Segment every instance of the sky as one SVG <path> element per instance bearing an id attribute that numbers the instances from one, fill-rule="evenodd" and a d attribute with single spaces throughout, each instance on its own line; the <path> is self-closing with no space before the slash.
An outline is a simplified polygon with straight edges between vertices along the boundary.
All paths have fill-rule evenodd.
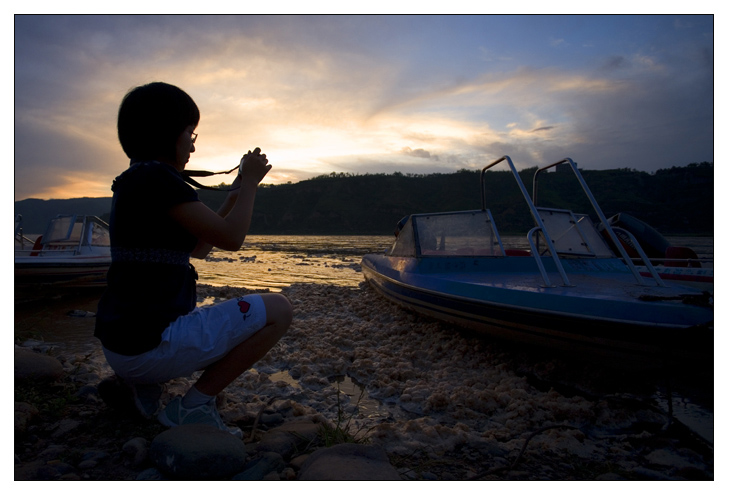
<path id="1" fill-rule="evenodd" d="M 14 20 L 14 200 L 111 196 L 110 183 L 129 165 L 116 136 L 116 117 L 122 97 L 135 86 L 159 80 L 179 86 L 194 99 L 201 111 L 196 148 L 187 167 L 217 171 L 233 168 L 245 152 L 259 146 L 274 166 L 263 182 L 275 184 L 299 181 L 329 173 L 447 173 L 466 168 L 476 170 L 507 154 L 518 168 L 546 165 L 570 156 L 583 169 L 630 168 L 647 172 L 714 159 L 714 17 L 693 15 L 541 16 L 536 15 L 234 16 L 192 15 L 146 16 L 61 16 L 15 15 Z M 216 176 L 202 183 L 232 182 L 232 176 Z"/>

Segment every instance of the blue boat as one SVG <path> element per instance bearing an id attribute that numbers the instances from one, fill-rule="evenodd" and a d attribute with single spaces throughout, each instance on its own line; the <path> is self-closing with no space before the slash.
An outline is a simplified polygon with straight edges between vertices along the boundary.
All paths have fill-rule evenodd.
<path id="1" fill-rule="evenodd" d="M 483 168 L 481 175 L 481 210 L 409 215 L 400 222 L 395 243 L 386 253 L 364 255 L 361 264 L 364 277 L 375 290 L 400 305 L 417 312 L 501 338 L 613 359 L 643 359 L 648 356 L 664 359 L 675 356 L 702 359 L 713 356 L 713 294 L 662 279 L 634 236 L 608 222 L 574 162 L 568 158 L 538 169 L 534 177 L 533 196 L 529 195 L 510 157 L 504 156 Z M 508 165 L 536 224 L 526 235 L 520 248 L 505 246 L 490 211 L 486 208 L 485 185 L 488 170 L 501 163 Z M 538 179 L 543 172 L 559 166 L 559 171 L 571 169 L 594 210 L 595 218 L 566 209 L 537 206 Z M 632 240 L 641 259 L 637 267 L 615 233 Z"/>

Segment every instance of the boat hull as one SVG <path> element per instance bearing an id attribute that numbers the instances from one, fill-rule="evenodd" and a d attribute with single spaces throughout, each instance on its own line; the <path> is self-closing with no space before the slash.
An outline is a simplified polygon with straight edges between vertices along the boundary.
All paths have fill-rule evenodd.
<path id="1" fill-rule="evenodd" d="M 88 287 L 102 287 L 106 285 L 107 273 L 112 260 L 109 256 L 89 257 L 60 258 L 30 257 L 16 257 L 14 274 L 16 287 L 39 286 Z"/>
<path id="2" fill-rule="evenodd" d="M 14 276 L 16 288 L 31 289 L 42 287 L 102 287 L 106 285 L 107 274 L 112 260 L 108 224 L 94 216 L 61 214 L 51 219 L 45 233 L 32 239 L 22 234 L 22 216 L 16 216 L 15 235 L 15 253 Z"/>
<path id="3" fill-rule="evenodd" d="M 410 259 L 367 254 L 362 261 L 363 275 L 373 288 L 392 301 L 411 310 L 492 336 L 532 345 L 545 346 L 572 353 L 581 353 L 613 359 L 641 361 L 648 356 L 663 358 L 678 355 L 693 359 L 704 359 L 713 348 L 713 309 L 672 300 L 646 301 L 642 295 L 656 293 L 628 282 L 631 287 L 628 297 L 621 297 L 618 288 L 629 275 L 605 273 L 595 274 L 596 283 L 605 287 L 604 293 L 586 291 L 582 288 L 544 288 L 529 273 L 531 259 L 500 259 L 456 258 L 449 260 Z M 592 277 L 588 274 L 572 272 L 570 276 L 584 286 Z M 669 291 L 657 288 L 659 293 L 665 295 Z"/>
<path id="4" fill-rule="evenodd" d="M 714 292 L 714 283 L 713 268 L 695 268 L 658 266 L 654 269 L 662 279 L 670 283 L 676 283 L 712 293 Z M 651 276 L 644 266 L 639 266 L 638 269 L 643 277 L 650 279 Z"/>

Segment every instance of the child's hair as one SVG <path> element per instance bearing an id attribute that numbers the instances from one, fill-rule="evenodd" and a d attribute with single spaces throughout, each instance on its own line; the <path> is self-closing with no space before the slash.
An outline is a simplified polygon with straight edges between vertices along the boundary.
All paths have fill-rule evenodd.
<path id="1" fill-rule="evenodd" d="M 162 82 L 153 82 L 133 89 L 126 94 L 120 106 L 117 123 L 119 140 L 126 155 L 133 160 L 146 160 L 164 158 L 174 158 L 176 154 L 175 149 L 177 139 L 184 129 L 190 126 L 196 127 L 200 119 L 199 109 L 190 96 L 178 87 Z"/>

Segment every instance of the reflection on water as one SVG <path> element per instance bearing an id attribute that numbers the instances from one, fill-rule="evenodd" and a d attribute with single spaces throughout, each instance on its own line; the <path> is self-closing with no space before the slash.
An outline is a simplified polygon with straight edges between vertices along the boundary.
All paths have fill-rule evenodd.
<path id="1" fill-rule="evenodd" d="M 245 287 L 254 290 L 269 289 L 276 292 L 294 283 L 312 283 L 356 287 L 363 281 L 359 265 L 363 254 L 383 252 L 391 247 L 395 236 L 248 236 L 242 249 L 236 252 L 213 250 L 205 260 L 194 260 L 193 264 L 199 273 L 200 283 L 218 286 L 228 285 Z M 688 246 L 695 250 L 700 258 L 713 257 L 713 237 L 676 237 L 667 239 L 675 245 Z M 511 248 L 530 249 L 525 236 L 502 236 L 503 243 Z"/>
<path id="2" fill-rule="evenodd" d="M 197 260 L 193 262 L 199 274 L 199 282 L 204 284 L 242 286 L 252 290 L 268 289 L 276 291 L 295 283 L 314 283 L 357 287 L 362 281 L 359 263 L 363 254 L 382 251 L 388 249 L 394 240 L 393 236 L 248 236 L 242 249 L 237 252 L 226 252 L 214 250 L 205 260 Z"/>

